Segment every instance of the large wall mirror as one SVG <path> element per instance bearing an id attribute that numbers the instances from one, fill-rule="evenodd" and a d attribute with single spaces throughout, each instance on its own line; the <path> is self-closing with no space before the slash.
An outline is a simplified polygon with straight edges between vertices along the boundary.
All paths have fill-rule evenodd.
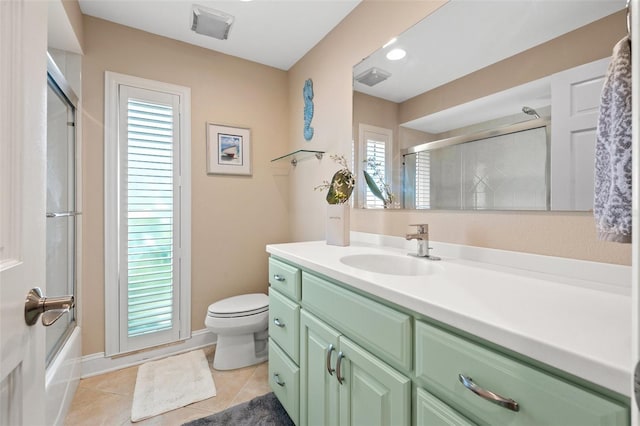
<path id="1" fill-rule="evenodd" d="M 592 209 L 595 135 L 601 88 L 613 47 L 627 32 L 625 0 L 515 0 L 509 1 L 451 0 L 420 22 L 353 67 L 353 121 L 354 167 L 358 175 L 357 207 L 370 208 L 525 210 L 559 210 L 586 211 Z"/>

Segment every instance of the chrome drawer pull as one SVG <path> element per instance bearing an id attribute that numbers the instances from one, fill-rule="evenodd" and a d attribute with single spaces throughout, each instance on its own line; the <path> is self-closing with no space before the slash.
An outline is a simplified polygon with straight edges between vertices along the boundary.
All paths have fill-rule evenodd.
<path id="1" fill-rule="evenodd" d="M 344 352 L 339 352 L 337 357 L 336 370 L 336 377 L 340 385 L 341 384 L 342 385 L 344 381 L 344 377 L 342 375 L 341 369 L 342 359 L 346 356 L 342 353 Z"/>
<path id="2" fill-rule="evenodd" d="M 327 348 L 326 363 L 326 368 L 328 372 L 329 375 L 332 376 L 335 370 L 331 368 L 331 354 L 335 349 L 333 345 L 334 344 L 329 344 Z"/>
<path id="3" fill-rule="evenodd" d="M 273 321 L 276 326 L 281 328 L 286 326 L 285 325 L 285 324 L 280 321 L 279 318 L 275 318 Z"/>
<path id="4" fill-rule="evenodd" d="M 282 276 L 278 274 L 274 274 L 273 278 L 277 281 L 282 282 L 286 281 L 284 280 L 286 279 Z"/>
<path id="5" fill-rule="evenodd" d="M 285 386 L 285 382 L 280 380 L 280 377 L 278 373 L 274 373 L 273 376 L 276 383 L 278 385 L 282 387 Z"/>
<path id="6" fill-rule="evenodd" d="M 501 406 L 510 410 L 517 412 L 519 411 L 519 404 L 512 399 L 503 397 L 490 391 L 483 389 L 474 383 L 472 379 L 461 374 L 459 374 L 459 381 L 468 389 L 477 395 L 488 401 Z"/>

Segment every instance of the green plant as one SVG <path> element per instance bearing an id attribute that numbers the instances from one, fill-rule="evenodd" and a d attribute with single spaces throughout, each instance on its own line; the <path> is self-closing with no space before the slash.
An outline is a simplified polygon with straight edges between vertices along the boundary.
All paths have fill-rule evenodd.
<path id="1" fill-rule="evenodd" d="M 355 184 L 355 178 L 352 172 L 349 170 L 346 159 L 343 156 L 333 155 L 329 157 L 343 167 L 333 175 L 331 182 L 325 181 L 320 185 L 316 186 L 314 190 L 321 190 L 328 189 L 326 199 L 329 204 L 342 204 L 347 202 L 351 195 Z"/>
<path id="2" fill-rule="evenodd" d="M 374 196 L 380 199 L 383 203 L 384 208 L 389 208 L 395 200 L 395 196 L 391 191 L 390 186 L 385 182 L 382 174 L 379 169 L 380 163 L 376 162 L 374 158 L 371 157 L 365 161 L 368 169 L 372 170 L 373 176 L 365 170 L 363 170 L 364 177 L 368 187 Z"/>

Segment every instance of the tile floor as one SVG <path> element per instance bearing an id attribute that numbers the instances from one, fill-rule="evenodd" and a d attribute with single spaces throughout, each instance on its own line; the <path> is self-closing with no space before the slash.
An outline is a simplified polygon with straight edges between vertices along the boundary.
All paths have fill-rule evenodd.
<path id="1" fill-rule="evenodd" d="M 160 425 L 180 425 L 188 421 L 204 417 L 270 392 L 268 381 L 268 366 L 266 362 L 258 365 L 230 371 L 218 371 L 211 368 L 214 351 L 214 346 L 205 349 L 217 390 L 217 396 L 137 423 L 131 423 L 130 418 L 133 395 L 138 367 L 136 366 L 81 380 L 65 422 L 66 426 L 89 425 L 106 425 L 110 426 L 125 425 L 155 426 Z"/>

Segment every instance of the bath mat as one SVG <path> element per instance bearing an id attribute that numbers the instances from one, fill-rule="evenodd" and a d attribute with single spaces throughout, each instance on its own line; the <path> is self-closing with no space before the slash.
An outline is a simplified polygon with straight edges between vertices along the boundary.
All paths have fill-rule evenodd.
<path id="1" fill-rule="evenodd" d="M 294 424 L 274 394 L 271 392 L 267 394 L 256 398 L 250 401 L 237 405 L 215 414 L 189 422 L 184 424 L 184 426 L 224 426 L 230 425 L 237 426 L 293 426 Z"/>
<path id="2" fill-rule="evenodd" d="M 189 404 L 209 398 L 216 395 L 216 388 L 203 350 L 194 351 L 143 364 L 139 367 L 135 386 L 131 416 L 131 421 L 135 422 L 149 418 L 159 414 L 179 408 Z"/>

